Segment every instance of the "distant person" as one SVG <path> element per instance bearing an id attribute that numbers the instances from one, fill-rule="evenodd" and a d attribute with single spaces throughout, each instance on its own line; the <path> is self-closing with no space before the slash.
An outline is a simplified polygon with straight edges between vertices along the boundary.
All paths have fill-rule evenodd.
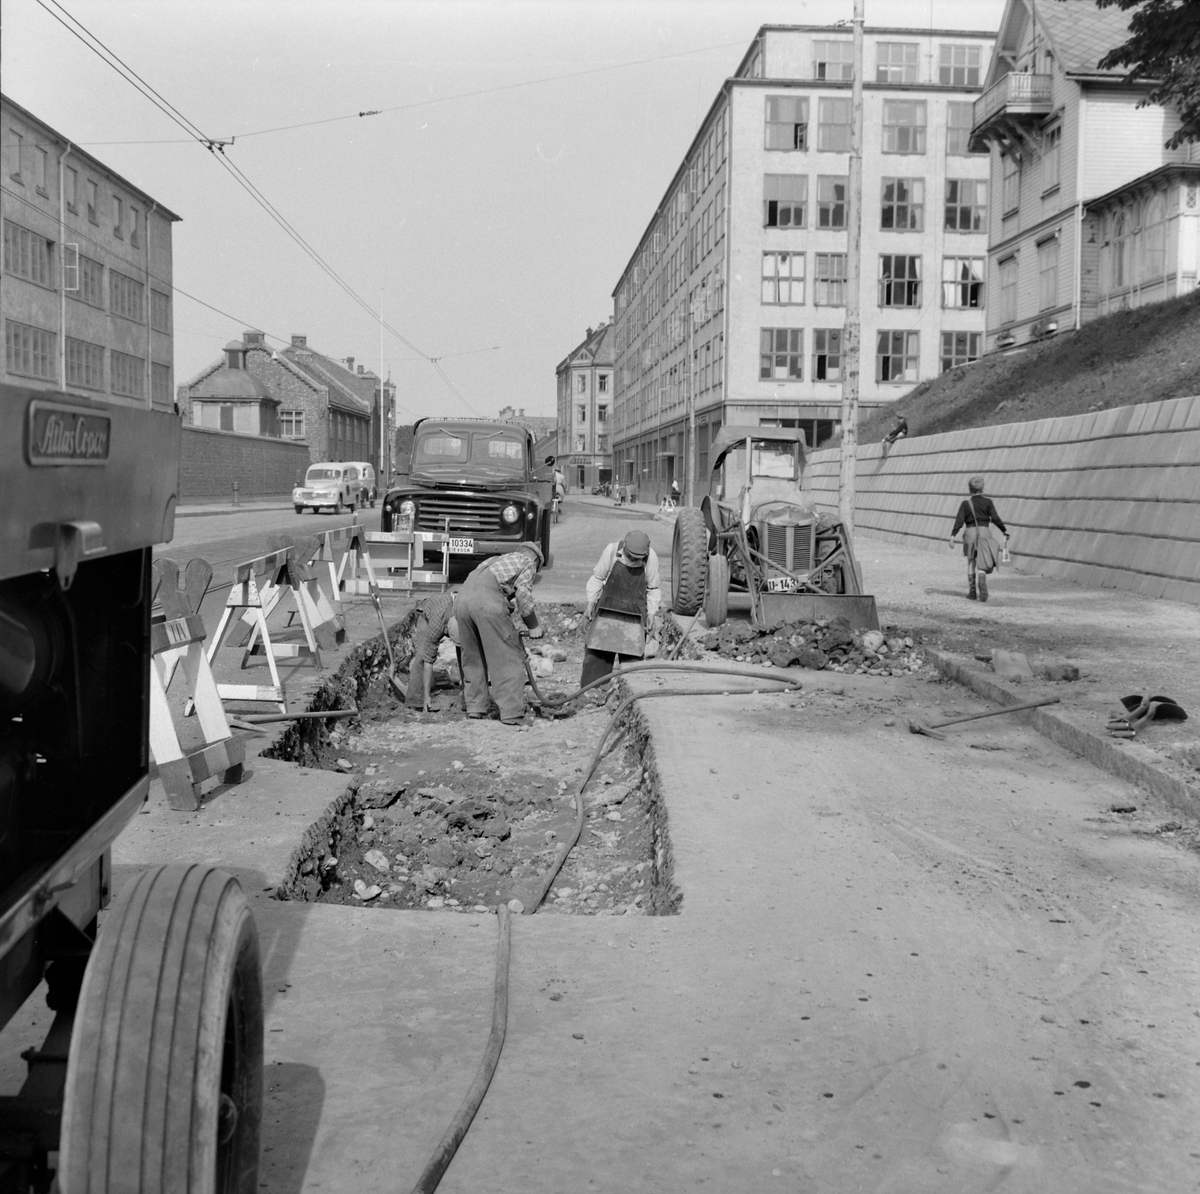
<path id="1" fill-rule="evenodd" d="M 516 550 L 484 561 L 468 577 L 458 594 L 455 609 L 458 625 L 467 717 L 474 719 L 486 718 L 492 700 L 498 706 L 502 723 L 520 725 L 524 717 L 525 653 L 512 617 L 513 607 L 521 616 L 532 638 L 542 638 L 532 591 L 533 577 L 545 561 L 539 544 L 528 541 Z"/>
<path id="2" fill-rule="evenodd" d="M 619 541 L 606 546 L 587 581 L 585 617 L 588 625 L 580 684 L 584 686 L 610 673 L 616 664 L 644 658 L 642 654 L 623 654 L 593 646 L 596 616 L 608 612 L 627 622 L 634 616 L 639 618 L 643 636 L 656 624 L 661 603 L 661 595 L 658 557 L 651 547 L 648 535 L 644 531 L 631 530 Z"/>
<path id="3" fill-rule="evenodd" d="M 989 531 L 990 525 L 995 524 L 1008 540 L 1008 532 L 991 499 L 983 495 L 984 481 L 983 477 L 975 476 L 968 481 L 969 497 L 960 504 L 949 541 L 952 548 L 959 529 L 963 529 L 963 552 L 968 561 L 968 599 L 986 602 L 988 597 L 986 576 L 996 567 L 997 555 L 994 541 Z"/>
<path id="4" fill-rule="evenodd" d="M 553 476 L 553 486 L 554 496 L 561 501 L 566 495 L 566 480 L 565 475 L 562 470 L 556 467 Z"/>
<path id="5" fill-rule="evenodd" d="M 671 483 L 670 492 L 671 503 L 673 507 L 677 507 L 679 503 L 681 492 L 679 483 L 677 479 L 673 479 Z"/>
<path id="6" fill-rule="evenodd" d="M 899 440 L 908 436 L 908 423 L 906 419 L 901 413 L 897 411 L 895 426 L 884 438 L 882 442 L 883 454 L 885 458 L 891 446 Z"/>

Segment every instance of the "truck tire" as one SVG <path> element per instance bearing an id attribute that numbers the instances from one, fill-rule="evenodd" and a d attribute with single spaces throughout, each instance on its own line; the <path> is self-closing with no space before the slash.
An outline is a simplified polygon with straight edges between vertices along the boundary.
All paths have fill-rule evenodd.
<path id="1" fill-rule="evenodd" d="M 304 510 L 304 505 L 294 505 L 294 510 L 297 515 L 302 514 Z"/>
<path id="2" fill-rule="evenodd" d="M 675 613 L 685 616 L 693 615 L 700 609 L 705 591 L 708 549 L 708 531 L 701 511 L 695 507 L 682 507 L 678 511 L 672 542 L 672 569 L 671 582 L 672 608 Z"/>
<path id="3" fill-rule="evenodd" d="M 543 570 L 550 570 L 553 560 L 550 548 L 550 517 L 548 512 L 544 511 L 542 515 L 541 526 L 540 544 L 544 559 Z"/>
<path id="4" fill-rule="evenodd" d="M 728 558 L 721 554 L 714 554 L 707 559 L 707 585 L 704 598 L 704 615 L 709 628 L 715 628 L 727 621 L 730 580 L 730 566 Z"/>
<path id="5" fill-rule="evenodd" d="M 105 922 L 87 965 L 69 1050 L 60 1147 L 59 1183 L 63 1190 L 103 1194 L 112 1190 L 190 1194 L 252 1194 L 256 1193 L 263 1096 L 263 1012 L 258 937 L 249 906 L 237 880 L 225 872 L 197 865 L 171 865 L 142 872 Z"/>

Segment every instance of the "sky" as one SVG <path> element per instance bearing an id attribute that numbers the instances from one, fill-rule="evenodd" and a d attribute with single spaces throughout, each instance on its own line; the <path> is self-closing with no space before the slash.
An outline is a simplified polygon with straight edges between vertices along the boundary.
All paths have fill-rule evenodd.
<path id="1" fill-rule="evenodd" d="M 555 367 L 593 327 L 612 317 L 612 291 L 723 80 L 732 74 L 761 24 L 827 24 L 852 17 L 852 0 L 172 0 L 3 0 L 3 92 L 174 212 L 175 381 L 189 382 L 247 328 L 262 330 L 274 347 L 301 333 L 318 352 L 355 361 L 396 381 L 400 421 L 431 414 L 492 416 L 507 405 L 537 416 L 555 414 Z M 866 25 L 996 30 L 1004 0 L 865 0 Z M 105 63 L 72 17 L 193 126 L 189 134 Z M 224 143 L 225 166 L 193 133 Z M 268 205 L 296 232 L 295 240 L 267 212 Z"/>

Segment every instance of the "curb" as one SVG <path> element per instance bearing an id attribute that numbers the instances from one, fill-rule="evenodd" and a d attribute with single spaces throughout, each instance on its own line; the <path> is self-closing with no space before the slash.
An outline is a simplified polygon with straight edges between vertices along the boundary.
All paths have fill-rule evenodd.
<path id="1" fill-rule="evenodd" d="M 1200 789 L 1164 772 L 1152 763 L 1127 753 L 1130 748 L 1116 745 L 1116 741 L 1088 732 L 1044 707 L 1021 714 L 1038 733 L 1091 763 L 1109 774 L 1139 787 L 1162 799 L 1174 812 L 1195 819 L 1200 817 Z M 1016 694 L 993 678 L 968 667 L 953 657 L 923 646 L 923 650 L 941 674 L 999 705 L 1017 704 L 1029 694 Z"/>
<path id="2" fill-rule="evenodd" d="M 291 509 L 292 505 L 290 501 L 276 499 L 261 502 L 255 501 L 246 502 L 237 506 L 225 506 L 214 508 L 202 508 L 198 506 L 184 507 L 176 507 L 175 518 L 221 515 L 228 515 L 258 511 L 281 511 Z"/>

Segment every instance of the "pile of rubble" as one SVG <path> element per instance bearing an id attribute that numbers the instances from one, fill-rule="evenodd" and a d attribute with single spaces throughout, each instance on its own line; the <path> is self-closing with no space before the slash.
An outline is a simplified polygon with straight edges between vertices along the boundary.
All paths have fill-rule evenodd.
<path id="1" fill-rule="evenodd" d="M 885 676 L 907 674 L 918 670 L 925 662 L 912 637 L 897 627 L 889 626 L 884 632 L 855 630 L 843 617 L 828 621 L 782 623 L 761 632 L 746 624 L 728 622 L 700 637 L 698 641 L 707 650 L 734 661 L 781 668 L 798 667 L 852 674 L 857 672 Z"/>

